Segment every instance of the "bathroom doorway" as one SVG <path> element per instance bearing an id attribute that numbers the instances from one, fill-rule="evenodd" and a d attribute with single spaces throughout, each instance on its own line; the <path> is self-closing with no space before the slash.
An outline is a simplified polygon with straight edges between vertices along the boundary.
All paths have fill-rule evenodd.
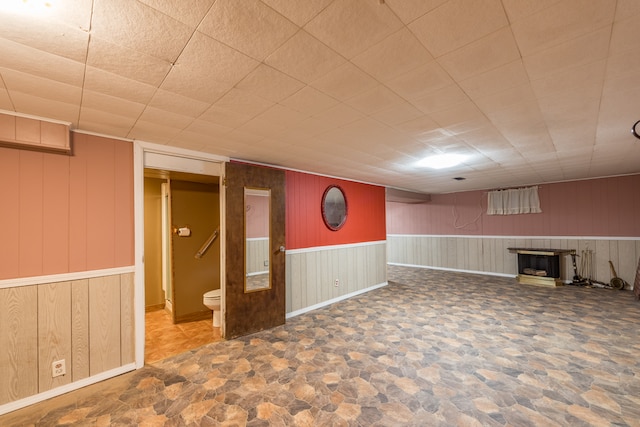
<path id="1" fill-rule="evenodd" d="M 212 311 L 203 305 L 203 296 L 206 292 L 220 288 L 221 270 L 221 245 L 218 237 L 220 226 L 220 177 L 146 168 L 144 172 L 145 296 L 145 362 L 150 363 L 222 339 L 221 328 L 212 326 Z"/>

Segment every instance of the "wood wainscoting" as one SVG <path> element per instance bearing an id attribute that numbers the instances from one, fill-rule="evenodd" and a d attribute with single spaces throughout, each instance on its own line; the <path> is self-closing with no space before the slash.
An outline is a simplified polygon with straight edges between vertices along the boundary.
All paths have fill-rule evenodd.
<path id="1" fill-rule="evenodd" d="M 75 280 L 1 288 L 0 293 L 0 349 L 0 405 L 39 394 L 134 362 L 134 287 L 133 272 Z M 52 377 L 52 363 L 60 360 L 65 360 L 66 374 L 62 376 Z"/>
<path id="2" fill-rule="evenodd" d="M 593 264 L 593 279 L 608 283 L 611 278 L 609 259 L 614 263 L 618 276 L 632 284 L 640 256 L 640 238 L 568 237 L 518 237 L 496 236 L 446 236 L 424 235 L 387 235 L 389 264 L 416 266 L 449 270 L 502 275 L 515 277 L 518 273 L 516 253 L 508 250 L 509 247 L 555 248 L 576 251 L 579 256 L 583 250 L 592 250 L 594 255 Z M 567 254 L 562 267 L 560 276 L 566 281 L 570 281 L 574 274 L 571 260 Z"/>
<path id="3" fill-rule="evenodd" d="M 386 241 L 374 241 L 350 244 L 292 250 L 287 252 L 286 269 L 286 309 L 288 314 L 295 313 L 300 313 L 310 308 L 321 306 L 326 303 L 332 301 L 367 290 L 386 283 L 387 279 L 386 260 Z"/>

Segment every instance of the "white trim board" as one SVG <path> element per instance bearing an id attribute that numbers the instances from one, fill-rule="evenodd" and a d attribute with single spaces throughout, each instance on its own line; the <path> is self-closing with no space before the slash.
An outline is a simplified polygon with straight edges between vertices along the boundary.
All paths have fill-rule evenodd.
<path id="1" fill-rule="evenodd" d="M 418 268 L 427 269 L 446 271 L 465 273 L 483 275 L 503 277 L 512 278 L 516 278 L 517 275 L 512 274 L 489 272 L 483 271 L 469 270 L 459 269 L 440 267 L 420 265 L 387 262 L 387 265 Z"/>
<path id="2" fill-rule="evenodd" d="M 342 249 L 360 247 L 385 244 L 387 243 L 386 239 L 381 241 L 373 241 L 339 245 L 321 246 L 305 248 L 295 249 L 287 249 L 286 252 L 288 254 L 296 254 L 313 252 Z"/>
<path id="3" fill-rule="evenodd" d="M 106 371 L 102 372 L 96 375 L 86 378 L 40 393 L 2 405 L 0 405 L 0 416 L 14 411 L 43 401 L 102 381 L 118 376 L 136 369 L 135 363 L 131 363 Z"/>
<path id="4" fill-rule="evenodd" d="M 640 240 L 640 236 L 636 237 L 628 237 L 594 236 L 511 236 L 489 235 L 443 235 L 421 234 L 387 234 L 387 237 L 411 237 L 448 238 L 476 238 L 480 239 L 484 238 L 501 239 L 509 239 L 513 240 L 515 239 L 540 240 L 544 239 L 555 240 L 635 240 Z"/>
<path id="5" fill-rule="evenodd" d="M 367 292 L 389 285 L 387 281 L 379 284 L 360 290 L 347 294 L 328 300 L 324 301 L 320 303 L 297 310 L 291 312 L 286 314 L 286 319 L 289 319 L 326 306 L 336 303 Z"/>
<path id="6" fill-rule="evenodd" d="M 118 267 L 105 269 L 76 272 L 47 275 L 22 278 L 0 280 L 0 289 L 27 286 L 59 282 L 78 280 L 122 274 L 131 273 L 135 271 L 135 266 L 127 266 L 125 267 Z"/>

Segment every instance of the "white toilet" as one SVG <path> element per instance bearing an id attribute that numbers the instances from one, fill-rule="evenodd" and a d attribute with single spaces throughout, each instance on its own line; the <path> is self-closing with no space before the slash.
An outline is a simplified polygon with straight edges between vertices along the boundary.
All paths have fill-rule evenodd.
<path id="1" fill-rule="evenodd" d="M 220 317 L 221 312 L 220 309 L 221 308 L 220 301 L 220 289 L 217 289 L 206 292 L 203 297 L 203 304 L 209 309 L 213 310 L 213 327 L 220 327 L 221 320 Z"/>

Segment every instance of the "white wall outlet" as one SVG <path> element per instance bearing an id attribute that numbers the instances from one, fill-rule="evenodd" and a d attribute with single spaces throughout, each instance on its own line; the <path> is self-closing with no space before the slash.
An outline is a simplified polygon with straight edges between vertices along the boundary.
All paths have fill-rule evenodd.
<path id="1" fill-rule="evenodd" d="M 339 285 L 339 279 L 335 279 L 334 286 L 334 287 L 338 287 Z"/>
<path id="2" fill-rule="evenodd" d="M 54 361 L 52 364 L 52 377 L 56 377 L 65 375 L 66 373 L 66 366 L 65 359 L 60 359 L 62 360 Z"/>
<path id="3" fill-rule="evenodd" d="M 268 260 L 264 260 L 264 265 L 265 267 L 269 266 L 269 262 Z"/>

